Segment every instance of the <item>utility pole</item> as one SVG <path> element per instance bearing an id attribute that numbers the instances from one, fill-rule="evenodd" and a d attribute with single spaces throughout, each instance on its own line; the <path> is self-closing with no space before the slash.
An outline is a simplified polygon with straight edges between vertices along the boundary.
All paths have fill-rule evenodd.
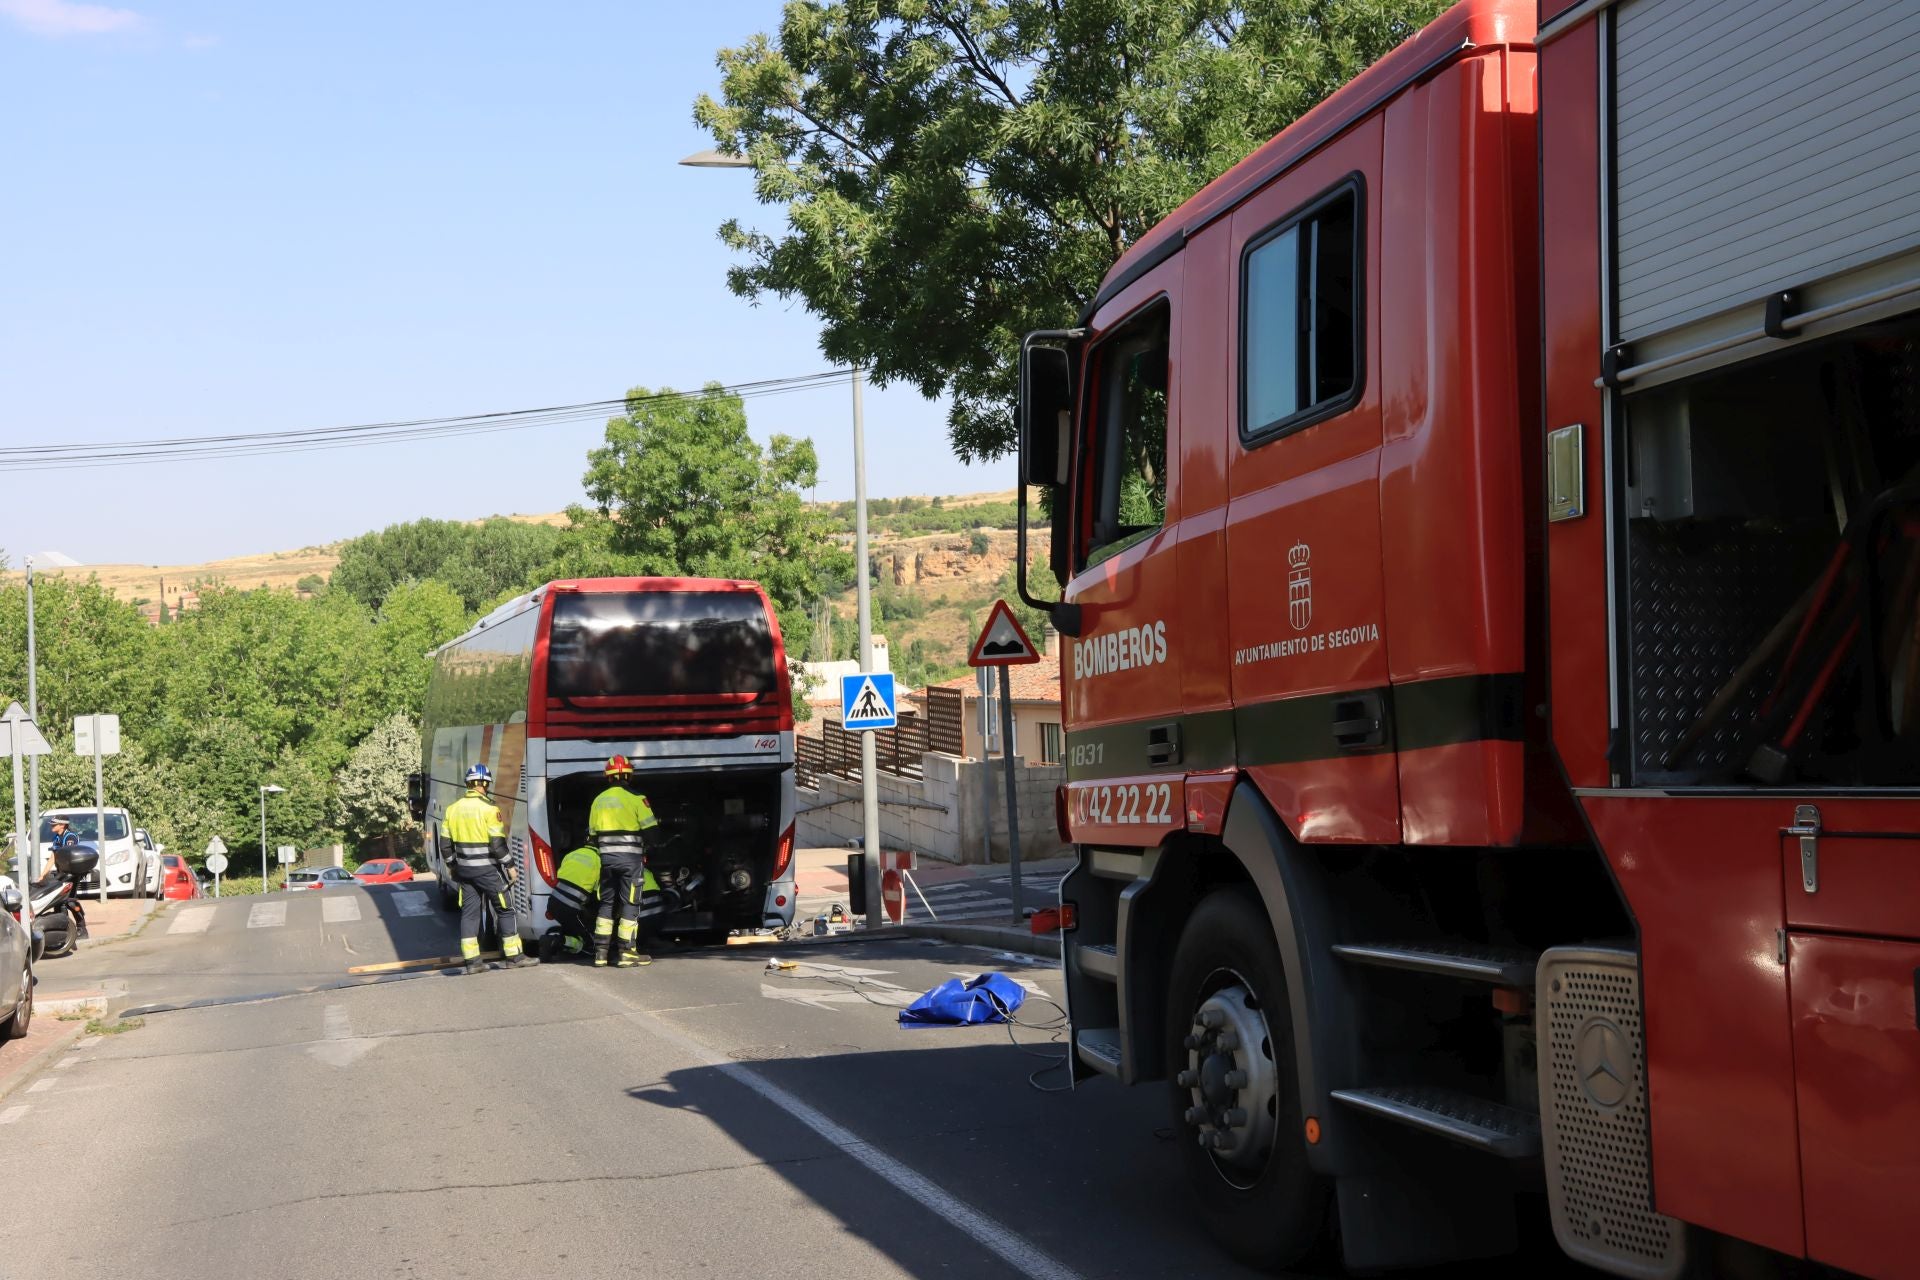
<path id="1" fill-rule="evenodd" d="M 870 568 L 868 561 L 868 525 L 861 368 L 856 363 L 851 368 L 855 502 L 858 639 L 861 671 L 873 671 Z M 868 927 L 877 929 L 886 923 L 879 890 L 880 834 L 877 789 L 877 751 L 874 731 L 868 729 L 861 734 L 861 761 L 865 895 Z"/>
<path id="2" fill-rule="evenodd" d="M 26 583 L 28 717 L 38 723 L 36 640 L 33 561 L 30 556 L 25 559 Z M 37 754 L 29 757 L 29 798 L 27 820 L 27 841 L 23 870 L 30 875 L 37 873 L 37 834 L 40 812 L 40 762 Z M 104 881 L 105 871 L 103 866 L 100 873 Z"/>

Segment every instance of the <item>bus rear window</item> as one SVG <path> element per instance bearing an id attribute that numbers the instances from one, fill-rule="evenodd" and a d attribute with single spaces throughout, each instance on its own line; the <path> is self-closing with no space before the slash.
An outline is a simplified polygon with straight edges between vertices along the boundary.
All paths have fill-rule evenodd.
<path id="1" fill-rule="evenodd" d="M 548 693 L 552 697 L 649 696 L 752 693 L 769 694 L 777 690 L 774 647 L 769 619 L 759 595 L 746 592 L 664 592 L 562 593 L 555 597 L 549 648 Z"/>

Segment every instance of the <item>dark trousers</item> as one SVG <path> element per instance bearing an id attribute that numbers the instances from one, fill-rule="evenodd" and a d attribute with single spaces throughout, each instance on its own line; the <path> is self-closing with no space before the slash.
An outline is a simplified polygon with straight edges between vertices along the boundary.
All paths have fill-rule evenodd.
<path id="1" fill-rule="evenodd" d="M 644 856 L 637 851 L 603 850 L 601 856 L 601 894 L 594 931 L 595 947 L 605 947 L 614 933 L 614 923 L 617 916 L 619 948 L 624 951 L 635 949 L 644 874 Z"/>
<path id="2" fill-rule="evenodd" d="M 518 952 L 517 919 L 511 904 L 507 879 L 497 866 L 471 867 L 455 864 L 453 875 L 459 890 L 461 913 L 461 938 L 464 952 L 469 941 L 475 942 L 474 955 L 478 950 L 477 943 L 487 905 L 493 908 L 497 929 L 504 948 L 510 953 Z"/>

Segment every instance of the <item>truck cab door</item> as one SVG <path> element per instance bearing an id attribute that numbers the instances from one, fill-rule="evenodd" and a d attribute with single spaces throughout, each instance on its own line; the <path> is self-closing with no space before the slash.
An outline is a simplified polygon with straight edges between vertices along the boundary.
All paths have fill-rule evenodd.
<path id="1" fill-rule="evenodd" d="M 1075 727 L 1066 742 L 1070 821 L 1076 842 L 1151 847 L 1184 823 L 1182 777 L 1198 750 L 1206 750 L 1208 729 L 1184 715 L 1180 667 L 1182 637 L 1215 623 L 1183 599 L 1178 569 L 1178 328 L 1174 314 L 1180 259 L 1178 255 L 1130 286 L 1106 308 L 1087 354 L 1082 394 L 1081 446 L 1076 454 L 1072 570 L 1065 598 L 1081 607 L 1081 627 L 1062 653 L 1066 721 Z"/>
<path id="2" fill-rule="evenodd" d="M 1377 376 L 1369 370 L 1377 332 L 1368 298 L 1377 260 L 1379 122 L 1371 119 L 1243 204 L 1232 214 L 1234 339 L 1230 344 L 1238 403 L 1230 424 L 1226 619 L 1233 655 L 1234 728 L 1239 761 L 1296 836 L 1307 841 L 1396 843 L 1402 834 L 1392 704 L 1385 640 L 1379 485 L 1382 429 Z"/>

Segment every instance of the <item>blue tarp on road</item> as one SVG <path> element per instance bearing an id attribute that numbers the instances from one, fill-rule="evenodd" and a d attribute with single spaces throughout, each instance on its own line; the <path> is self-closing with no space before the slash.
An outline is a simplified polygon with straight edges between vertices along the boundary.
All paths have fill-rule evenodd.
<path id="1" fill-rule="evenodd" d="M 1006 1022 L 1024 1002 L 1027 993 L 1016 981 L 1000 973 L 987 973 L 968 980 L 953 978 L 921 996 L 898 1014 L 902 1026 L 961 1025 Z"/>

